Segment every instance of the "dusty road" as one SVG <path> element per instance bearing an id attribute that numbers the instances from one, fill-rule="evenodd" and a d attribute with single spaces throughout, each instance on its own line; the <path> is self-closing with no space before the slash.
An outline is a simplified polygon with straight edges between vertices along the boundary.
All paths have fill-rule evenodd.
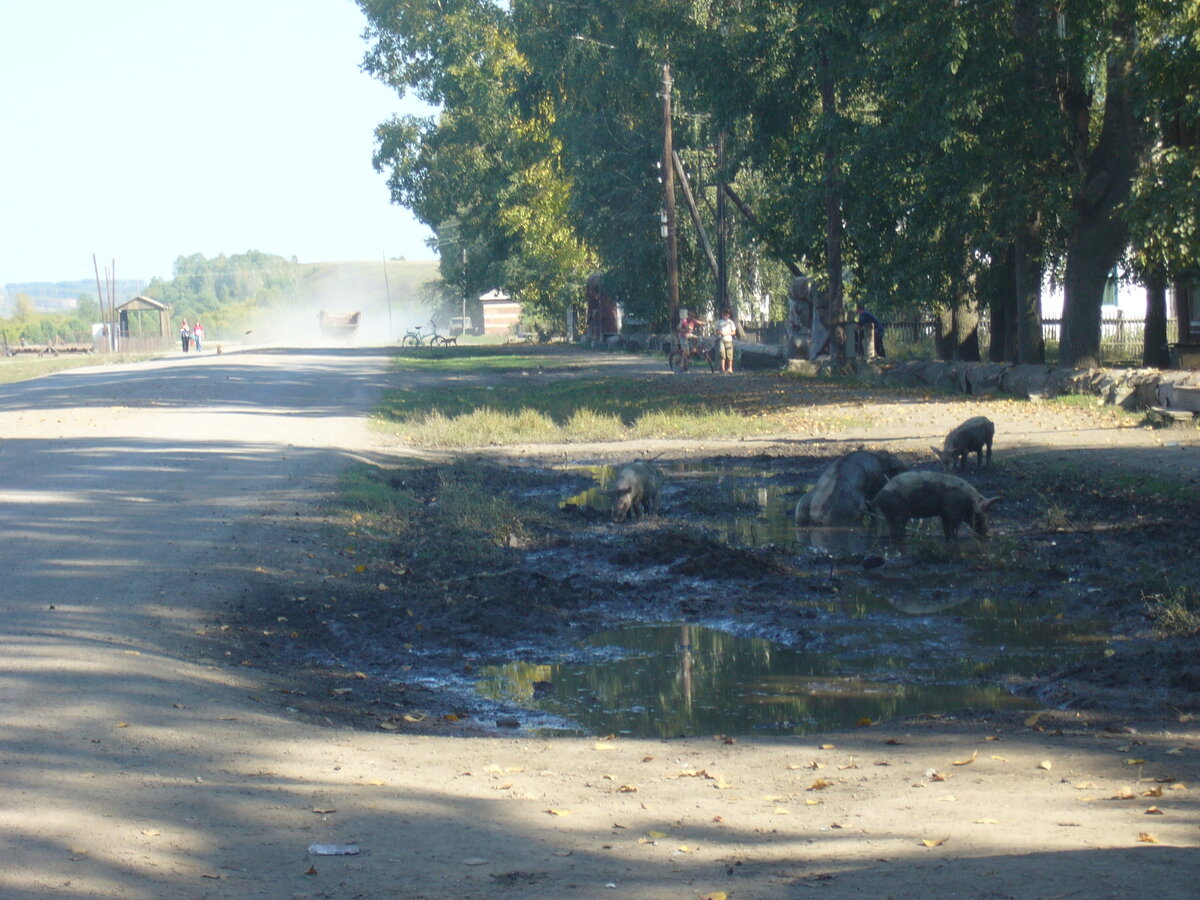
<path id="1" fill-rule="evenodd" d="M 289 692 L 304 689 L 240 665 L 236 655 L 198 635 L 254 590 L 257 572 L 287 565 L 300 554 L 295 541 L 350 461 L 375 451 L 364 419 L 389 376 L 382 352 L 300 350 L 233 354 L 73 372 L 0 389 L 0 898 L 611 897 L 1064 897 L 1193 896 L 1200 871 L 1200 734 L 1191 720 L 1142 724 L 1062 714 L 981 722 L 886 725 L 849 734 L 775 740 L 616 740 L 424 737 L 351 731 L 313 721 L 289 708 Z M 311 844 L 357 845 L 358 856 L 309 855 Z"/>

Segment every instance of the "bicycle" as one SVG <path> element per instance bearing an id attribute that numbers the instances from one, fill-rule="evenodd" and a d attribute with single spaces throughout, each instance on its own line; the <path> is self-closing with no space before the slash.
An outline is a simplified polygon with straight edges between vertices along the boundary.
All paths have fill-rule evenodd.
<path id="1" fill-rule="evenodd" d="M 668 365 L 672 372 L 687 371 L 692 361 L 699 359 L 707 364 L 710 374 L 715 374 L 717 363 L 715 347 L 706 343 L 703 339 L 699 339 L 696 344 L 689 347 L 686 358 L 678 342 L 673 342 L 668 353 Z"/>
<path id="2" fill-rule="evenodd" d="M 401 345 L 405 347 L 420 347 L 425 345 L 425 337 L 423 334 L 423 326 L 417 325 L 407 332 L 401 341 Z"/>
<path id="3" fill-rule="evenodd" d="M 431 318 L 426 326 L 434 333 L 428 336 L 423 334 L 425 326 L 416 326 L 405 335 L 401 342 L 404 347 L 420 347 L 425 345 L 426 340 L 431 347 L 441 347 L 457 346 L 457 337 L 443 336 L 437 333 L 437 327 L 435 321 Z"/>

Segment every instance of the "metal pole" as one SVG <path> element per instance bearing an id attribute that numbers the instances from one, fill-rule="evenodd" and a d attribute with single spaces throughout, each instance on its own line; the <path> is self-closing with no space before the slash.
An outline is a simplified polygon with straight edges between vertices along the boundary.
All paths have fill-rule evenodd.
<path id="1" fill-rule="evenodd" d="M 383 252 L 383 272 L 385 283 L 385 287 L 387 302 L 389 325 L 389 340 L 393 338 L 395 334 L 393 327 L 392 314 L 392 307 L 390 293 L 390 287 L 387 270 L 387 265 L 386 252 Z"/>

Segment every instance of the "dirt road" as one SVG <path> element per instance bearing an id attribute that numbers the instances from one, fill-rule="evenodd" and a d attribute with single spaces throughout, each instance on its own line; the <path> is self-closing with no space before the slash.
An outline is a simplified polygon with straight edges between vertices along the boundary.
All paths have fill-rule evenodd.
<path id="1" fill-rule="evenodd" d="M 352 731 L 292 708 L 303 685 L 241 665 L 238 649 L 206 637 L 227 610 L 252 598 L 260 573 L 286 571 L 306 554 L 303 536 L 345 465 L 378 452 L 364 419 L 390 377 L 383 353 L 349 349 L 248 352 L 67 373 L 0 389 L 0 785 L 0 895 L 5 898 L 604 897 L 1062 897 L 1193 896 L 1200 869 L 1200 733 L 1191 719 L 1140 722 L 1070 713 L 964 722 L 941 720 L 864 728 L 849 734 L 770 740 L 621 740 L 422 736 Z M 309 845 L 356 845 L 358 855 L 314 856 Z"/>

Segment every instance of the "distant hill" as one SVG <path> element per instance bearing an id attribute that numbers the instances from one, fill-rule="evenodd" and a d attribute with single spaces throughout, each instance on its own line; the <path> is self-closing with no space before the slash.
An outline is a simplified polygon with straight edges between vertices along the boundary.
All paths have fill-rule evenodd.
<path id="1" fill-rule="evenodd" d="M 0 316 L 12 313 L 14 299 L 17 294 L 26 294 L 32 298 L 36 309 L 40 312 L 61 312 L 75 309 L 76 302 L 81 294 L 96 299 L 97 286 L 94 278 L 75 281 L 11 283 L 5 284 L 0 292 Z M 144 281 L 130 279 L 126 280 L 117 279 L 116 286 L 117 305 L 123 303 L 140 293 L 145 285 Z"/>

